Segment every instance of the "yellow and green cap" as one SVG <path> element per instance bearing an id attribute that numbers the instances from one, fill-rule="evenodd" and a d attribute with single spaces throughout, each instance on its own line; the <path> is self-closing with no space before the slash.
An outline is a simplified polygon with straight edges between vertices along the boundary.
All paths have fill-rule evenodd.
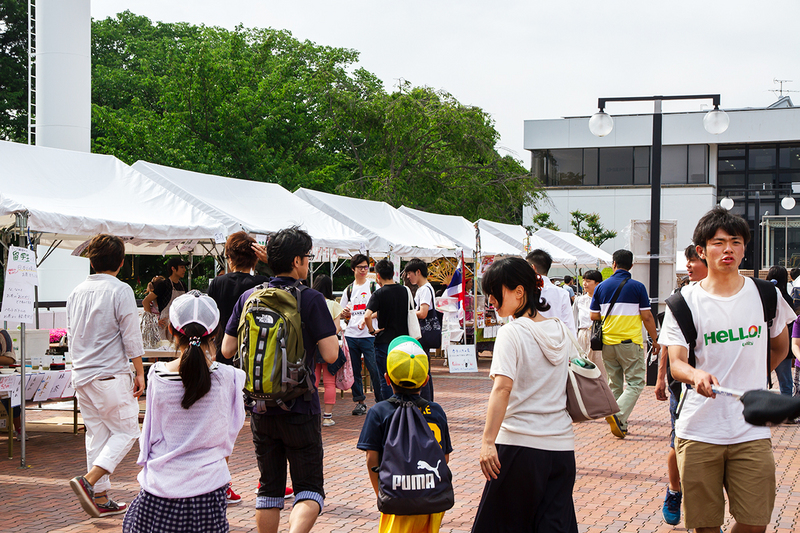
<path id="1" fill-rule="evenodd" d="M 396 338 L 390 344 L 387 359 L 387 372 L 391 381 L 396 385 L 408 389 L 417 389 L 422 387 L 428 377 L 428 359 L 420 343 L 410 336 L 405 335 Z"/>

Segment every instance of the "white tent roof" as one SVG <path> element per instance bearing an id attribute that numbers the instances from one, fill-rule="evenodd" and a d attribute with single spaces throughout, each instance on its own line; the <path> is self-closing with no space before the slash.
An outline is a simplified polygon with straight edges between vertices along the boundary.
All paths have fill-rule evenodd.
<path id="1" fill-rule="evenodd" d="M 133 167 L 193 205 L 211 214 L 219 213 L 235 220 L 248 232 L 266 234 L 294 225 L 300 226 L 311 235 L 315 246 L 335 248 L 348 251 L 356 251 L 367 240 L 358 233 L 295 196 L 278 184 L 229 178 L 173 168 L 138 160 Z"/>
<path id="2" fill-rule="evenodd" d="M 475 228 L 473 224 L 463 217 L 459 216 L 428 213 L 401 205 L 399 211 L 413 218 L 430 229 L 438 232 L 450 239 L 464 250 L 465 256 L 474 256 L 476 243 Z M 521 255 L 524 249 L 519 249 L 489 233 L 484 232 L 480 234 L 481 242 L 481 253 L 487 255 Z"/>
<path id="3" fill-rule="evenodd" d="M 480 219 L 478 223 L 482 233 L 488 233 L 516 247 L 521 247 L 524 251 L 526 240 L 529 244 L 529 250 L 540 249 L 545 250 L 551 257 L 554 265 L 563 265 L 572 266 L 577 263 L 577 258 L 573 255 L 535 235 L 528 236 L 526 228 L 520 225 L 515 225 L 507 224 Z"/>
<path id="4" fill-rule="evenodd" d="M 61 239 L 65 248 L 74 248 L 91 236 L 101 232 L 134 239 L 126 248 L 127 253 L 161 254 L 167 242 L 171 248 L 185 241 L 210 240 L 218 233 L 225 235 L 241 228 L 234 220 L 223 216 L 213 216 L 187 203 L 177 196 L 112 156 L 41 147 L 0 141 L 0 221 L 13 225 L 15 213 L 27 212 L 29 230 L 44 233 L 43 242 Z"/>
<path id="5" fill-rule="evenodd" d="M 445 256 L 454 256 L 456 244 L 446 237 L 428 228 L 384 202 L 359 199 L 336 195 L 301 188 L 295 192 L 297 196 L 313 205 L 369 239 L 367 248 L 372 253 L 387 253 L 392 252 L 402 257 L 435 258 Z"/>
<path id="6" fill-rule="evenodd" d="M 541 228 L 534 234 L 568 252 L 577 257 L 577 266 L 592 267 L 596 267 L 598 263 L 611 266 L 612 262 L 612 256 L 598 247 L 572 233 Z"/>

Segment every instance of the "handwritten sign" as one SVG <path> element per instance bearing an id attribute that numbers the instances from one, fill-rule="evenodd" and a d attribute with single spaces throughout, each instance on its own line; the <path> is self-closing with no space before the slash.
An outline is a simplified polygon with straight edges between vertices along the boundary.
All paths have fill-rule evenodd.
<path id="1" fill-rule="evenodd" d="M 54 379 L 50 389 L 49 399 L 60 398 L 64 396 L 64 393 L 68 386 L 71 380 L 71 371 L 66 370 L 64 371 L 59 371 L 57 376 Z"/>
<path id="2" fill-rule="evenodd" d="M 32 400 L 45 376 L 43 373 L 38 373 L 36 374 L 26 375 L 25 399 L 28 401 Z"/>
<path id="3" fill-rule="evenodd" d="M 19 407 L 21 404 L 21 391 L 19 385 L 20 381 L 20 377 L 18 375 L 17 378 L 16 386 L 14 386 L 10 392 L 11 406 L 14 407 Z"/>
<path id="4" fill-rule="evenodd" d="M 475 345 L 450 345 L 447 347 L 448 355 L 448 364 L 450 373 L 457 373 L 478 372 L 476 353 L 476 349 Z"/>
<path id="5" fill-rule="evenodd" d="M 40 383 L 38 387 L 36 392 L 33 397 L 33 400 L 37 402 L 49 399 L 51 386 L 53 382 L 53 378 L 57 375 L 57 372 L 52 372 L 48 371 L 44 373 L 44 379 Z"/>
<path id="6" fill-rule="evenodd" d="M 0 392 L 9 392 L 15 388 L 19 388 L 20 375 L 6 375 L 0 376 Z"/>
<path id="7" fill-rule="evenodd" d="M 34 322 L 34 315 L 35 287 L 38 283 L 38 275 L 34 252 L 25 248 L 10 246 L 3 295 L 2 310 L 0 317 L 4 320 L 30 324 Z"/>

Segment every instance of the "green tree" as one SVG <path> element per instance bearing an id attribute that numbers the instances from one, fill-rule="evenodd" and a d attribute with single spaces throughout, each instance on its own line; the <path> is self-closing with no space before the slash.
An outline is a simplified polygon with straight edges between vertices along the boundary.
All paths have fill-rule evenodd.
<path id="1" fill-rule="evenodd" d="M 559 226 L 550 218 L 550 213 L 546 212 L 537 212 L 532 218 L 531 225 L 526 226 L 529 230 L 533 232 L 537 231 L 542 228 L 549 229 L 555 231 L 560 231 Z"/>
<path id="2" fill-rule="evenodd" d="M 596 213 L 587 214 L 577 210 L 571 212 L 572 219 L 571 224 L 576 235 L 590 242 L 596 246 L 600 246 L 604 242 L 609 239 L 616 237 L 617 233 L 616 231 L 606 229 L 599 221 L 599 215 Z"/>
<path id="3" fill-rule="evenodd" d="M 3 0 L 0 4 L 0 140 L 7 140 L 26 143 L 27 137 L 27 12 L 28 1 L 20 0 Z"/>

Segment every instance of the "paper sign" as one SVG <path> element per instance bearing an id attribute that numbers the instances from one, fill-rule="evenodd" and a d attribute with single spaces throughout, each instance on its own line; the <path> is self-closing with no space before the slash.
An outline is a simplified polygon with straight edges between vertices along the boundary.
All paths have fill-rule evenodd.
<path id="1" fill-rule="evenodd" d="M 50 389 L 49 399 L 61 398 L 71 379 L 71 371 L 59 371 L 53 380 Z"/>
<path id="2" fill-rule="evenodd" d="M 36 374 L 26 375 L 26 379 L 27 381 L 25 389 L 25 397 L 26 401 L 32 400 L 34 396 L 37 391 L 39 386 L 46 376 L 42 373 L 38 373 Z"/>
<path id="3" fill-rule="evenodd" d="M 182 254 L 186 253 L 192 250 L 196 247 L 198 241 L 196 240 L 191 240 L 187 241 L 180 247 L 179 252 Z"/>
<path id="4" fill-rule="evenodd" d="M 71 371 L 68 371 L 69 375 L 67 384 L 62 394 L 61 398 L 71 398 L 75 396 L 75 391 L 72 383 L 71 376 Z"/>
<path id="5" fill-rule="evenodd" d="M 49 398 L 51 386 L 53 382 L 53 378 L 57 376 L 57 372 L 52 372 L 48 371 L 44 373 L 44 378 L 39 385 L 36 392 L 33 397 L 33 401 L 39 402 L 40 401 L 44 401 Z"/>
<path id="6" fill-rule="evenodd" d="M 8 260 L 3 293 L 2 310 L 0 316 L 3 320 L 29 324 L 34 323 L 34 315 L 35 287 L 38 283 L 38 275 L 33 251 L 11 245 L 9 249 Z"/>
<path id="7" fill-rule="evenodd" d="M 476 353 L 475 349 L 475 345 L 451 345 L 447 347 L 448 353 L 448 363 L 450 373 L 457 373 L 478 372 Z"/>
<path id="8" fill-rule="evenodd" d="M 21 394 L 20 387 L 18 386 L 19 380 L 16 386 L 10 391 L 11 407 L 17 407 L 21 405 Z"/>
<path id="9" fill-rule="evenodd" d="M 0 377 L 0 392 L 8 392 L 12 390 L 19 387 L 20 375 L 5 375 Z"/>
<path id="10" fill-rule="evenodd" d="M 214 242 L 217 244 L 225 244 L 226 240 L 225 234 L 222 232 L 215 232 L 214 235 Z"/>
<path id="11" fill-rule="evenodd" d="M 35 254 L 30 250 L 10 245 L 9 250 L 6 278 L 6 282 L 11 281 L 16 281 L 29 283 L 33 285 L 38 285 L 38 274 L 36 264 Z"/>
<path id="12" fill-rule="evenodd" d="M 400 283 L 400 257 L 394 253 L 389 253 L 389 259 L 393 264 L 394 267 L 393 278 L 396 283 Z"/>
<path id="13" fill-rule="evenodd" d="M 361 243 L 359 246 L 359 251 L 362 255 L 366 255 L 366 245 L 365 243 Z"/>
<path id="14" fill-rule="evenodd" d="M 257 244 L 264 246 L 266 246 L 267 242 L 267 235 L 263 234 L 256 234 L 255 233 L 254 238 L 255 239 Z"/>

